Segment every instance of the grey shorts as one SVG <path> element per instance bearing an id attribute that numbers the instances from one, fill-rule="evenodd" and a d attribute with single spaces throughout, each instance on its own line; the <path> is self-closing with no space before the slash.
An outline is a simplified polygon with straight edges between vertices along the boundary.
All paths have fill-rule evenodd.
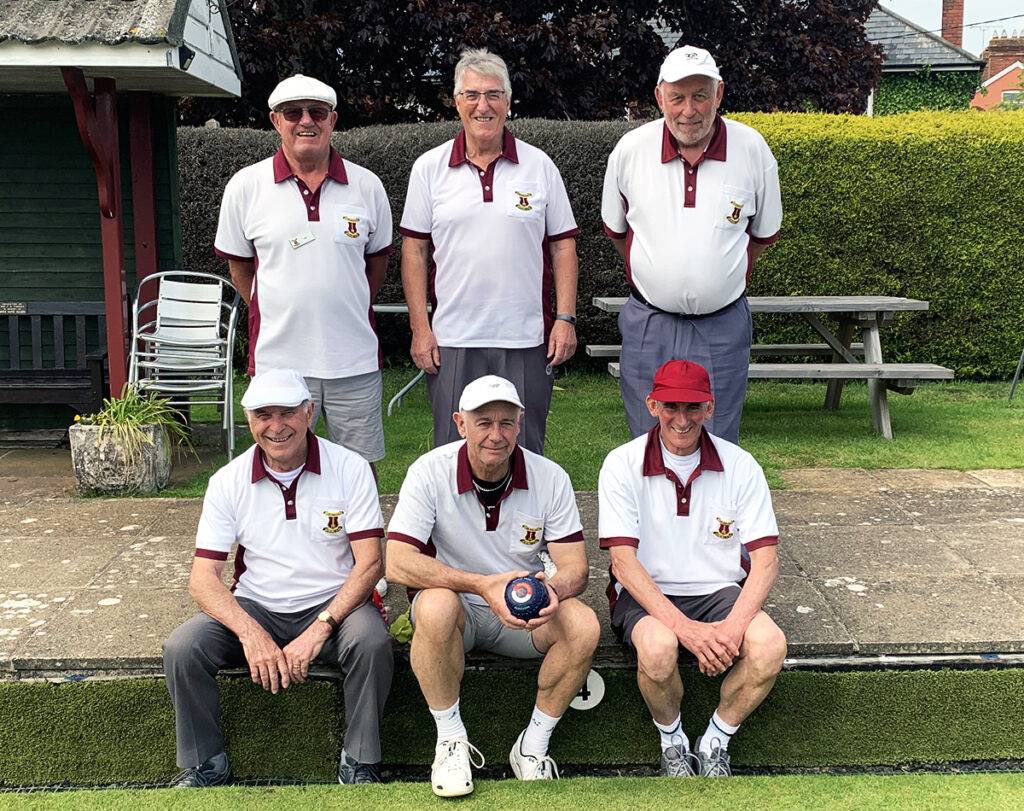
<path id="1" fill-rule="evenodd" d="M 701 622 L 717 622 L 725 619 L 732 609 L 741 592 L 741 588 L 737 586 L 729 586 L 710 594 L 693 596 L 674 596 L 666 595 L 667 599 L 690 620 Z M 637 623 L 648 614 L 624 588 L 615 603 L 611 618 L 612 630 L 621 641 L 633 651 L 632 633 Z M 687 649 L 680 645 L 681 659 L 688 661 L 696 661 L 696 657 Z"/>
<path id="2" fill-rule="evenodd" d="M 383 459 L 385 451 L 381 404 L 382 400 L 382 376 L 380 370 L 345 378 L 329 379 L 305 377 L 315 406 L 314 427 L 322 409 L 324 414 L 330 440 L 351 450 L 371 463 Z"/>
<path id="3" fill-rule="evenodd" d="M 481 650 L 512 658 L 522 659 L 541 658 L 545 655 L 534 646 L 531 632 L 523 630 L 510 629 L 504 626 L 488 605 L 483 605 L 470 601 L 465 594 L 460 593 L 458 597 L 462 606 L 465 619 L 463 634 L 464 651 Z M 410 611 L 410 619 L 415 632 L 415 606 L 419 593 L 412 600 Z"/>

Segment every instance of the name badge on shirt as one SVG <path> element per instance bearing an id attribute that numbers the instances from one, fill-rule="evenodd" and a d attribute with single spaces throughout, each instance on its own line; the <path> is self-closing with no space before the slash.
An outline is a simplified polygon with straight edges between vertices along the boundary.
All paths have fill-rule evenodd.
<path id="1" fill-rule="evenodd" d="M 294 236 L 289 239 L 289 243 L 293 249 L 297 249 L 315 240 L 315 235 L 310 231 Z"/>

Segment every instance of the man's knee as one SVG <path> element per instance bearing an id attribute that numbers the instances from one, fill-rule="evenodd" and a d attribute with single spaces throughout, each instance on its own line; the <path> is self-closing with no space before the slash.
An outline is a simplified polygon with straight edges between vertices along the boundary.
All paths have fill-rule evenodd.
<path id="1" fill-rule="evenodd" d="M 201 637 L 195 633 L 195 622 L 189 621 L 177 627 L 164 642 L 162 647 L 165 672 L 191 664 L 197 661 L 202 651 L 201 642 Z"/>
<path id="2" fill-rule="evenodd" d="M 751 622 L 744 637 L 742 648 L 742 655 L 749 660 L 749 665 L 759 677 L 766 679 L 774 677 L 780 672 L 787 653 L 787 641 L 784 633 L 763 611 Z"/>
<path id="3" fill-rule="evenodd" d="M 571 598 L 560 603 L 557 612 L 557 626 L 556 641 L 560 641 L 569 645 L 582 656 L 590 657 L 596 648 L 600 637 L 600 624 L 593 610 L 579 599 Z"/>
<path id="4" fill-rule="evenodd" d="M 645 617 L 635 626 L 632 636 L 632 643 L 637 655 L 638 669 L 650 680 L 657 683 L 668 681 L 678 670 L 678 655 L 679 643 L 675 634 L 663 624 L 652 617 Z"/>
<path id="5" fill-rule="evenodd" d="M 449 589 L 439 588 L 422 590 L 416 597 L 413 608 L 414 632 L 414 642 L 417 636 L 437 638 L 447 638 L 460 628 L 463 622 L 463 609 L 457 593 Z"/>

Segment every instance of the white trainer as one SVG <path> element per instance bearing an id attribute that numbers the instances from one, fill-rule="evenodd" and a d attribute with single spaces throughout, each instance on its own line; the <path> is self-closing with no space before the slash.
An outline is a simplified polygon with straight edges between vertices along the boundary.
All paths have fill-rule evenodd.
<path id="1" fill-rule="evenodd" d="M 466 740 L 446 740 L 437 742 L 431 773 L 431 783 L 433 792 L 439 797 L 455 797 L 467 795 L 474 790 L 471 767 L 482 768 L 485 764 L 484 755 Z"/>
<path id="2" fill-rule="evenodd" d="M 525 734 L 525 729 L 518 737 L 510 752 L 509 761 L 515 776 L 522 781 L 545 780 L 553 780 L 559 778 L 557 766 L 551 757 L 546 755 L 541 757 L 525 754 L 522 750 L 522 741 Z"/>

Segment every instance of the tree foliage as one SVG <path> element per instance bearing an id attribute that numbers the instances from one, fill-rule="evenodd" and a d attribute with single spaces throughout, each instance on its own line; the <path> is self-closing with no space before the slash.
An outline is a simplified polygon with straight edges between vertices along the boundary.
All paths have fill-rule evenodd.
<path id="1" fill-rule="evenodd" d="M 879 115 L 896 114 L 921 110 L 963 110 L 968 108 L 980 82 L 980 72 L 976 70 L 936 72 L 926 67 L 911 73 L 886 74 L 882 79 L 877 91 L 874 106 L 874 114 Z"/>
<path id="2" fill-rule="evenodd" d="M 466 3 L 455 0 L 350 0 L 233 0 L 229 12 L 242 67 L 242 98 L 234 101 L 191 99 L 182 104 L 182 121 L 197 124 L 212 116 L 227 125 L 268 127 L 265 100 L 279 79 L 298 72 L 322 79 L 337 88 L 341 126 L 451 119 L 452 69 L 465 47 L 486 47 L 502 56 L 510 66 L 516 115 L 590 120 L 621 117 L 629 102 L 649 106 L 659 65 L 668 49 L 658 30 L 677 32 L 681 42 L 707 47 L 717 58 L 727 85 L 726 109 L 755 111 L 812 109 L 830 112 L 860 112 L 880 73 L 880 52 L 866 40 L 863 25 L 874 0 L 631 0 L 497 1 Z"/>

